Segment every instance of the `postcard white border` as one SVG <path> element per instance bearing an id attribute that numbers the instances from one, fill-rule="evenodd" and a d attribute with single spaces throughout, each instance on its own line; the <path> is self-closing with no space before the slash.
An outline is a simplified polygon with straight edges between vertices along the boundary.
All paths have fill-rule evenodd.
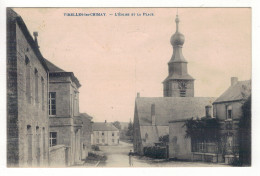
<path id="1" fill-rule="evenodd" d="M 260 163 L 260 142 L 258 134 L 260 135 L 260 86 L 260 41 L 260 22 L 259 18 L 260 14 L 260 4 L 258 0 L 195 0 L 187 0 L 183 1 L 173 0 L 152 0 L 148 1 L 144 0 L 127 0 L 123 1 L 117 0 L 93 0 L 87 1 L 73 0 L 69 1 L 59 0 L 52 1 L 42 0 L 35 1 L 31 0 L 2 0 L 0 3 L 0 79 L 1 84 L 0 91 L 1 98 L 0 101 L 0 111 L 1 115 L 0 122 L 1 126 L 0 131 L 0 175 L 30 175 L 37 174 L 37 176 L 56 175 L 68 176 L 75 175 L 101 175 L 112 176 L 120 174 L 129 176 L 136 175 L 189 175 L 208 175 L 213 176 L 218 175 L 258 175 Z M 98 169 L 94 168 L 85 168 L 45 169 L 10 169 L 6 168 L 6 88 L 6 21 L 6 7 L 251 7 L 252 9 L 252 82 L 253 90 L 252 94 L 253 104 L 252 139 L 253 152 L 252 153 L 252 167 L 248 168 L 200 168 L 135 168 L 131 169 L 121 168 L 102 168 Z"/>

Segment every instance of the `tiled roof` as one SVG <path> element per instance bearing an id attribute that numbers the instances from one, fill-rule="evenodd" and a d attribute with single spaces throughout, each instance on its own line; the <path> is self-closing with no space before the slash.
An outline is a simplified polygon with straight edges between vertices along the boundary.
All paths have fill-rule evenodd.
<path id="1" fill-rule="evenodd" d="M 65 72 L 65 71 L 55 65 L 46 59 L 45 60 L 45 61 L 47 65 L 47 67 L 48 67 L 50 72 Z"/>
<path id="2" fill-rule="evenodd" d="M 194 117 L 201 117 L 205 115 L 205 106 L 210 105 L 214 102 L 215 98 L 213 97 L 158 97 L 154 98 L 142 97 L 138 97 L 140 98 L 136 98 L 136 110 L 139 121 L 140 126 L 152 125 L 151 116 L 151 105 L 154 104 L 155 106 L 155 124 L 161 126 L 168 126 L 168 122 L 174 120 L 180 120 L 189 118 Z"/>
<path id="3" fill-rule="evenodd" d="M 231 101 L 235 101 L 239 100 L 246 99 L 251 95 L 251 80 L 247 80 L 245 81 L 239 81 L 235 84 L 234 85 L 229 87 L 225 92 L 214 101 L 214 103 L 217 103 Z"/>
<path id="4" fill-rule="evenodd" d="M 92 127 L 93 131 L 118 131 L 118 130 L 112 123 L 100 122 L 97 122 L 93 123 Z"/>

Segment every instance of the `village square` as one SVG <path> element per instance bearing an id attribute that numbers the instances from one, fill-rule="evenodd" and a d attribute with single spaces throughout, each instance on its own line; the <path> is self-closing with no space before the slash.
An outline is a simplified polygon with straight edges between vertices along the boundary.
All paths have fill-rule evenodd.
<path id="1" fill-rule="evenodd" d="M 168 33 L 164 34 L 162 30 L 153 33 L 155 46 L 147 50 L 143 47 L 152 43 L 147 39 L 152 36 L 138 30 L 153 30 L 148 27 L 140 27 L 146 20 L 140 22 L 140 26 L 133 23 L 129 33 L 122 33 L 122 36 L 112 36 L 116 32 L 125 30 L 127 21 L 114 19 L 113 31 L 99 32 L 102 28 L 97 21 L 96 28 L 89 30 L 98 34 L 98 38 L 108 37 L 107 41 L 114 40 L 111 46 L 91 39 L 92 33 L 88 32 L 84 35 L 77 33 L 77 29 L 67 22 L 66 26 L 71 26 L 70 35 L 63 37 L 66 29 L 57 30 L 50 35 L 41 37 L 41 30 L 48 30 L 48 25 L 43 25 L 38 29 L 31 29 L 31 23 L 38 23 L 37 18 L 28 18 L 28 26 L 17 8 L 7 8 L 7 167 L 71 167 L 75 168 L 90 167 L 218 167 L 251 166 L 251 77 L 242 80 L 236 73 L 250 70 L 242 69 L 236 72 L 229 68 L 224 72 L 216 69 L 224 69 L 230 58 L 221 58 L 211 65 L 216 65 L 215 70 L 208 69 L 202 58 L 209 56 L 201 52 L 201 63 L 196 65 L 190 50 L 203 51 L 200 49 L 212 43 L 203 43 L 203 33 L 195 30 L 187 34 L 182 33 L 182 29 L 187 25 L 181 14 L 175 11 L 162 17 L 162 21 L 157 21 L 153 28 L 160 27 L 160 22 Z M 83 61 L 78 60 L 79 53 L 84 52 L 85 48 L 84 40 L 90 40 L 91 46 Z M 134 53 L 139 54 L 153 52 L 155 49 L 157 54 L 154 58 L 136 59 Z M 69 59 L 59 62 L 54 59 L 58 57 L 60 47 L 66 48 L 62 54 L 69 55 Z M 80 47 L 72 51 L 69 47 L 72 40 L 68 36 L 73 37 L 74 32 Z M 86 21 L 85 27 L 89 24 L 84 17 L 73 17 L 76 12 L 67 11 L 60 16 L 67 18 L 79 18 Z M 155 10 L 149 13 L 149 9 L 144 13 L 143 18 L 149 18 L 149 22 L 158 15 Z M 99 17 L 88 16 L 98 21 L 102 18 L 113 18 L 108 16 L 112 13 L 100 11 Z M 69 70 L 62 67 L 65 62 L 69 62 L 72 69 L 74 64 L 84 65 L 74 70 Z M 92 62 L 87 59 L 95 57 L 95 51 L 102 58 L 107 57 L 106 60 Z M 219 75 L 215 81 L 205 80 L 205 73 Z M 187 50 L 183 50 L 191 35 L 197 35 Z M 160 53 L 161 49 L 156 49 L 162 44 L 170 48 L 169 53 Z M 163 80 L 156 82 L 151 78 L 153 73 L 164 76 Z M 134 39 L 134 35 L 139 35 L 143 42 L 140 46 Z M 211 38 L 212 42 L 220 40 L 220 32 Z M 167 18 L 171 19 L 171 28 L 163 25 Z M 58 51 L 52 53 L 53 57 L 46 57 L 45 53 L 49 50 Z M 232 66 L 247 65 L 252 64 L 238 61 Z M 163 54 L 167 55 L 167 60 L 162 60 L 155 64 L 154 60 L 160 60 Z M 158 32 L 167 38 L 168 42 L 161 41 Z M 119 55 L 123 51 L 128 51 L 134 55 Z M 227 51 L 216 48 L 216 55 Z M 127 79 L 127 73 L 134 75 L 133 80 Z M 111 25 L 110 21 L 103 20 L 104 26 Z M 113 61 L 112 57 L 118 55 L 121 60 Z M 196 96 L 198 91 L 205 92 L 204 96 Z M 153 91 L 157 91 L 162 96 L 152 95 Z M 89 74 L 97 74 L 89 79 L 85 72 Z M 135 58 L 124 62 L 123 57 Z M 206 24 L 198 24 L 199 27 L 207 28 Z M 228 82 L 223 88 L 219 85 L 223 82 Z M 131 88 L 133 82 L 140 87 Z M 231 51 L 239 56 L 241 51 Z M 146 96 L 146 91 L 150 91 L 152 96 Z M 151 85 L 159 85 L 160 91 Z M 46 42 L 40 46 L 40 39 Z M 131 72 L 130 67 L 135 67 L 135 71 Z M 218 90 L 216 94 L 211 93 L 214 89 Z M 119 63 L 124 64 L 124 68 L 119 67 Z M 95 50 L 99 45 L 102 51 Z M 163 65 L 165 69 L 161 69 L 159 62 Z M 111 62 L 114 66 L 105 66 Z M 91 88 L 93 92 L 85 94 Z M 41 9 L 43 14 L 49 12 Z M 194 29 L 198 26 L 195 20 Z M 129 14 L 126 10 L 121 14 Z M 59 26 L 59 21 L 53 25 Z M 232 39 L 233 35 L 225 37 Z M 203 85 L 209 86 L 204 90 Z M 79 23 L 75 20 L 74 26 Z M 89 84 L 88 79 L 94 82 Z M 133 17 L 119 17 L 123 18 L 135 18 Z M 56 41 L 52 39 L 59 36 Z M 109 98 L 112 103 L 107 103 Z M 135 45 L 139 46 L 132 50 Z M 123 97 L 123 101 L 118 100 Z"/>

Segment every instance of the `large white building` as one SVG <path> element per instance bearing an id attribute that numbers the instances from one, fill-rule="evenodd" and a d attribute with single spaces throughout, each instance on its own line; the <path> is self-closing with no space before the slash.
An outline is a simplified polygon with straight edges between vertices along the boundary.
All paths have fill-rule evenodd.
<path id="1" fill-rule="evenodd" d="M 94 145 L 118 145 L 119 143 L 119 129 L 118 129 L 111 123 L 107 123 L 106 121 L 104 122 L 97 122 L 93 123 L 92 130 L 93 130 L 92 143 Z"/>

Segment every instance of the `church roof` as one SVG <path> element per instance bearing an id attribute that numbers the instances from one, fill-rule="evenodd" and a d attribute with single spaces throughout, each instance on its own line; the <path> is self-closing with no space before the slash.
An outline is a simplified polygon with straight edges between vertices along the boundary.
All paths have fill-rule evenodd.
<path id="1" fill-rule="evenodd" d="M 148 126 L 152 125 L 151 116 L 151 105 L 154 104 L 155 106 L 155 124 L 159 126 L 168 126 L 168 122 L 174 120 L 180 120 L 187 119 L 193 117 L 201 117 L 205 115 L 205 106 L 210 105 L 214 102 L 215 98 L 213 97 L 157 97 L 153 98 L 143 97 L 140 97 L 136 98 L 136 111 L 140 126 Z"/>
<path id="2" fill-rule="evenodd" d="M 118 130 L 112 123 L 102 122 L 97 122 L 93 123 L 92 127 L 93 131 L 118 131 Z"/>
<path id="3" fill-rule="evenodd" d="M 244 81 L 239 81 L 233 85 L 229 87 L 226 91 L 215 100 L 214 103 L 228 102 L 233 101 L 237 101 L 241 100 L 246 99 L 251 95 L 251 80 L 248 80 Z"/>

